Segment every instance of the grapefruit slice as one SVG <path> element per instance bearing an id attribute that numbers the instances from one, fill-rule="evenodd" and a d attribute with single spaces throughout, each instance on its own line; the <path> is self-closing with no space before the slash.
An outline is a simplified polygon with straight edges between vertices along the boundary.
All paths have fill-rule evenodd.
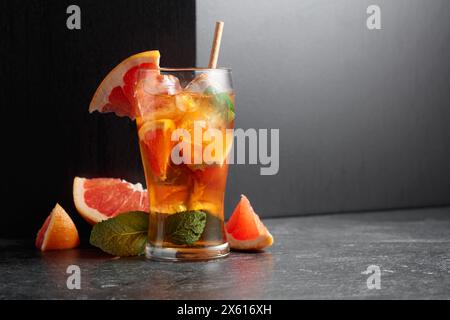
<path id="1" fill-rule="evenodd" d="M 38 249 L 42 251 L 55 250 L 69 249 L 77 247 L 79 244 L 79 236 L 75 225 L 70 217 L 62 207 L 58 203 L 56 205 L 50 214 L 46 219 L 43 225 L 37 234 L 35 244 Z"/>
<path id="2" fill-rule="evenodd" d="M 134 94 L 140 69 L 141 70 L 150 69 L 159 69 L 160 52 L 156 50 L 136 54 L 124 60 L 111 71 L 105 78 L 97 89 L 91 101 L 89 108 L 89 112 L 98 111 L 102 113 L 113 112 L 119 116 L 126 116 L 133 119 L 138 115 L 134 101 Z"/>
<path id="3" fill-rule="evenodd" d="M 232 249 L 243 250 L 260 250 L 270 246 L 273 244 L 273 238 L 258 216 L 254 211 L 248 199 L 243 195 L 241 195 L 241 199 L 229 220 L 226 224 L 225 229 L 228 241 Z"/>
<path id="4" fill-rule="evenodd" d="M 82 217 L 90 224 L 95 224 L 101 221 L 106 220 L 121 213 L 129 211 L 149 211 L 148 195 L 140 183 L 132 184 L 124 180 L 111 178 L 100 178 L 90 179 L 75 177 L 73 187 L 73 195 L 75 206 Z"/>
<path id="5" fill-rule="evenodd" d="M 171 140 L 171 136 L 176 127 L 174 122 L 169 119 L 162 119 L 158 120 L 145 122 L 139 130 L 138 133 L 145 156 L 149 164 L 150 169 L 155 177 L 156 177 L 163 181 L 167 179 L 167 170 L 172 150 L 174 144 Z"/>

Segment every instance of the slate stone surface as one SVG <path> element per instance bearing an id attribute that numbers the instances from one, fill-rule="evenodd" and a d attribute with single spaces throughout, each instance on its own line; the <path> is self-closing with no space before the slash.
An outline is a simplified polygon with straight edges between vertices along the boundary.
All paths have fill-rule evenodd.
<path id="1" fill-rule="evenodd" d="M 275 245 L 264 253 L 253 254 L 233 253 L 226 259 L 208 262 L 186 263 L 166 263 L 147 261 L 143 258 L 114 258 L 86 245 L 80 249 L 42 254 L 33 249 L 31 240 L 0 240 L 0 299 L 241 299 L 433 299 L 450 299 L 450 208 L 435 208 L 415 210 L 317 216 L 264 220 L 276 239 Z M 66 267 L 73 264 L 79 265 L 81 269 L 81 290 L 68 290 L 66 286 Z M 381 270 L 381 290 L 368 289 L 366 284 L 368 276 L 365 272 L 369 265 L 378 265 Z"/>

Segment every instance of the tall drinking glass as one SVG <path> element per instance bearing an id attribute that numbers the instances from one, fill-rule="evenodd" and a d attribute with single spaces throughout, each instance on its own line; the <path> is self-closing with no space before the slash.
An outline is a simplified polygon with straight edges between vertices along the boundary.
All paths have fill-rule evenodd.
<path id="1" fill-rule="evenodd" d="M 147 257 L 159 260 L 204 260 L 226 256 L 230 252 L 224 231 L 224 198 L 228 168 L 227 160 L 232 148 L 234 121 L 234 96 L 230 69 L 172 69 L 164 68 L 156 70 L 144 70 L 139 72 L 135 92 L 137 115 L 137 127 L 141 154 L 149 195 L 150 207 L 148 241 L 146 252 Z"/>

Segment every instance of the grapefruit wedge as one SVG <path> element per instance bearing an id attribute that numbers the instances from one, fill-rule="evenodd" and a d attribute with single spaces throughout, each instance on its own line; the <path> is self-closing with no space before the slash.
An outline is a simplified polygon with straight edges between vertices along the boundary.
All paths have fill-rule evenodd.
<path id="1" fill-rule="evenodd" d="M 98 111 L 102 113 L 113 112 L 119 116 L 126 116 L 133 119 L 138 115 L 134 101 L 134 95 L 138 77 L 140 70 L 151 69 L 159 69 L 160 52 L 155 50 L 136 54 L 124 60 L 111 71 L 105 78 L 97 89 L 91 101 L 89 108 L 89 112 Z"/>
<path id="2" fill-rule="evenodd" d="M 172 133 L 176 128 L 175 123 L 169 119 L 161 119 L 152 121 L 145 122 L 138 132 L 139 139 L 143 148 L 143 152 L 148 162 L 154 176 L 163 181 L 167 179 L 167 170 L 171 154 L 172 148 L 174 144 L 171 140 Z"/>
<path id="3" fill-rule="evenodd" d="M 79 213 L 86 221 L 92 225 L 118 215 L 118 214 L 130 211 L 142 211 L 149 212 L 149 207 L 148 196 L 147 192 L 140 183 L 132 184 L 124 180 L 112 178 L 100 178 L 90 179 L 75 177 L 73 187 L 73 196 L 75 205 Z"/>
<path id="4" fill-rule="evenodd" d="M 266 227 L 261 221 L 259 217 L 254 211 L 249 201 L 246 196 L 241 195 L 241 199 L 229 220 L 226 224 L 225 228 L 227 239 L 231 248 L 238 250 L 261 250 L 272 245 L 273 243 L 273 238 Z"/>
<path id="5" fill-rule="evenodd" d="M 70 249 L 79 246 L 79 236 L 75 225 L 70 217 L 62 207 L 58 203 L 56 205 L 50 214 L 46 219 L 43 225 L 37 234 L 35 244 L 38 249 L 42 251 L 55 250 Z"/>

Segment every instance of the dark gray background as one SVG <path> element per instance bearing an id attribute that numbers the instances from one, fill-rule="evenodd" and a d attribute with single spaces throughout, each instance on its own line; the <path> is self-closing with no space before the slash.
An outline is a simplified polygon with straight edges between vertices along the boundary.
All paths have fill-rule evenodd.
<path id="1" fill-rule="evenodd" d="M 301 0 L 205 1 L 197 0 L 197 65 L 207 65 L 215 20 L 224 20 L 225 26 L 219 65 L 233 68 L 234 82 L 237 95 L 237 128 L 280 128 L 280 170 L 277 176 L 260 176 L 258 166 L 231 166 L 227 198 L 228 213 L 242 192 L 248 195 L 258 213 L 264 216 L 273 216 L 450 204 L 450 1 L 418 0 L 377 1 L 353 0 Z M 381 6 L 382 30 L 369 31 L 366 26 L 366 9 L 371 3 Z"/>

